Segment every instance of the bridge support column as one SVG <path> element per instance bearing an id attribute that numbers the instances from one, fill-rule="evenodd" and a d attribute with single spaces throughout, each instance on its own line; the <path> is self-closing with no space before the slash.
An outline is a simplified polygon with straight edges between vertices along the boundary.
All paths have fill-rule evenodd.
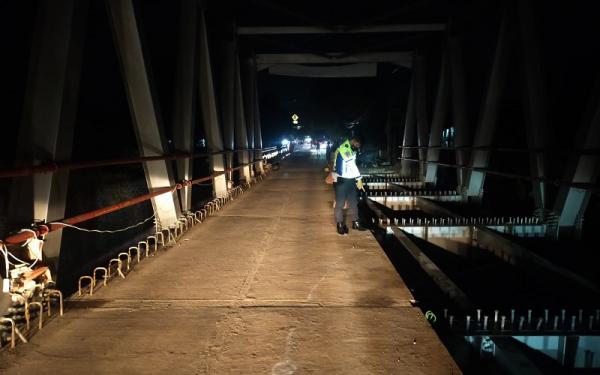
<path id="1" fill-rule="evenodd" d="M 417 130 L 417 143 L 419 147 L 418 151 L 419 167 L 419 179 L 423 180 L 426 172 L 427 148 L 429 137 L 429 122 L 427 110 L 427 87 L 426 64 L 425 56 L 421 53 L 417 52 L 415 56 L 415 61 L 413 65 L 413 73 L 415 77 L 415 107 Z"/>
<path id="2" fill-rule="evenodd" d="M 146 66 L 134 8 L 132 0 L 107 0 L 108 11 L 112 26 L 115 42 L 119 55 L 133 123 L 141 156 L 159 156 L 164 154 L 164 144 L 152 95 L 150 81 Z M 153 161 L 144 163 L 144 169 L 149 192 L 174 185 L 174 180 L 169 170 L 169 166 L 166 161 Z M 163 227 L 167 227 L 177 222 L 179 208 L 175 201 L 175 193 L 161 195 L 152 199 L 153 208 L 157 219 Z"/>
<path id="3" fill-rule="evenodd" d="M 213 82 L 213 75 L 210 56 L 204 11 L 205 10 L 201 10 L 200 14 L 199 31 L 199 75 L 200 101 L 203 124 L 206 136 L 208 149 L 209 152 L 220 152 L 224 151 L 224 147 L 219 122 Z M 213 179 L 213 194 L 218 197 L 224 196 L 227 192 L 227 184 L 225 175 L 221 175 Z M 225 163 L 223 154 L 218 154 L 210 157 L 210 164 L 212 172 L 221 172 L 225 170 Z"/>
<path id="4" fill-rule="evenodd" d="M 506 78 L 510 53 L 510 46 L 512 37 L 512 33 L 509 26 L 508 12 L 505 12 L 502 19 L 497 41 L 494 60 L 488 84 L 487 91 L 484 98 L 477 128 L 475 134 L 473 147 L 488 147 L 492 146 L 495 131 L 498 118 L 498 112 L 501 96 Z M 466 195 L 479 201 L 482 197 L 485 178 L 485 172 L 474 170 L 469 175 L 469 183 Z M 476 168 L 487 168 L 489 164 L 490 150 L 475 149 L 472 154 L 471 163 L 471 167 Z"/>
<path id="5" fill-rule="evenodd" d="M 246 149 L 248 148 L 247 126 L 244 111 L 243 95 L 241 77 L 239 58 L 236 55 L 235 64 L 235 112 L 236 116 L 235 121 L 235 139 L 236 147 Z M 244 167 L 241 171 L 241 177 L 248 183 L 251 179 L 251 165 Z M 246 164 L 250 162 L 250 156 L 247 150 L 238 154 L 238 160 L 240 164 Z"/>
<path id="6" fill-rule="evenodd" d="M 427 154 L 427 161 L 432 162 L 438 162 L 440 151 L 442 131 L 446 122 L 448 109 L 449 73 L 447 47 L 442 56 L 438 86 L 436 96 L 435 106 L 430 130 Z M 435 184 L 437 179 L 437 173 L 438 165 L 435 163 L 426 163 L 426 169 L 425 182 Z"/>
<path id="7" fill-rule="evenodd" d="M 23 165 L 67 161 L 71 159 L 76 111 L 78 100 L 82 54 L 89 1 L 62 0 L 58 1 L 45 0 L 40 2 L 40 12 L 34 35 L 34 46 L 30 62 L 23 115 L 17 146 L 17 163 Z M 54 173 L 47 173 L 13 179 L 8 210 L 8 220 L 13 227 L 27 227 L 35 220 L 55 221 L 64 218 L 66 205 L 69 176 L 68 170 Z M 53 271 L 57 270 L 61 247 L 62 231 L 48 233 L 44 247 L 44 254 Z"/>
<path id="8" fill-rule="evenodd" d="M 411 147 L 415 145 L 416 137 L 416 127 L 415 104 L 415 78 L 413 73 L 411 81 L 405 119 L 404 133 L 402 145 L 403 146 L 401 154 L 401 158 L 406 158 L 413 159 L 413 148 L 404 148 L 407 146 Z M 401 160 L 401 175 L 407 177 L 415 177 L 415 162 L 406 160 Z"/>
<path id="9" fill-rule="evenodd" d="M 173 122 L 173 135 L 176 151 L 190 154 L 194 152 L 194 126 L 196 121 L 195 112 L 196 107 L 195 96 L 196 83 L 195 54 L 196 50 L 197 4 L 195 0 L 182 0 L 180 4 L 180 23 L 179 46 L 175 86 Z M 193 158 L 177 160 L 177 180 L 191 180 L 193 176 Z M 179 192 L 181 211 L 187 211 L 191 210 L 192 186 L 185 186 Z"/>
<path id="10" fill-rule="evenodd" d="M 263 147 L 262 135 L 260 113 L 259 101 L 258 84 L 257 80 L 256 67 L 252 71 L 252 77 L 254 93 L 253 99 L 254 107 L 254 144 L 256 149 L 262 149 Z M 256 169 L 259 174 L 263 174 L 263 163 L 262 161 L 254 165 Z M 262 151 L 255 152 L 255 159 L 262 159 Z M 254 63 L 254 67 L 256 66 Z"/>
<path id="11" fill-rule="evenodd" d="M 247 58 L 243 60 L 243 71 L 241 75 L 243 80 L 243 91 L 245 94 L 243 97 L 243 102 L 246 118 L 246 125 L 248 144 L 248 148 L 255 149 L 255 119 L 256 115 L 255 110 L 255 99 L 256 93 L 255 89 L 256 71 L 256 65 L 253 58 Z M 255 151 L 251 151 L 249 154 L 249 159 L 253 161 L 261 155 Z M 254 174 L 254 170 L 259 166 L 255 165 L 250 169 L 252 177 Z"/>
<path id="12" fill-rule="evenodd" d="M 228 39 L 221 41 L 220 88 L 221 120 L 223 133 L 224 149 L 230 151 L 239 147 L 235 145 L 234 138 L 235 119 L 236 109 L 235 97 L 236 61 L 236 45 L 234 39 L 234 34 L 235 29 L 232 24 L 231 31 L 232 35 L 228 35 Z M 227 168 L 231 168 L 236 155 L 232 152 L 226 153 L 226 164 Z M 232 180 L 232 173 L 228 173 L 228 180 Z"/>
<path id="13" fill-rule="evenodd" d="M 541 53 L 533 15 L 532 2 L 527 0 L 518 2 L 521 49 L 523 59 L 521 64 L 523 73 L 525 87 L 523 91 L 523 106 L 525 114 L 525 120 L 527 141 L 529 148 L 542 149 L 546 146 L 546 130 L 550 117 L 548 113 L 549 109 L 546 98 L 546 93 L 542 71 L 542 64 Z M 529 158 L 532 177 L 545 177 L 545 154 L 541 152 L 530 152 Z M 532 182 L 533 194 L 536 208 L 546 209 L 546 187 L 544 182 L 540 181 Z"/>
<path id="14" fill-rule="evenodd" d="M 591 154 L 585 154 L 586 150 L 596 149 L 600 147 L 600 75 L 599 75 L 592 90 L 592 97 L 584 113 L 583 120 L 575 139 L 575 150 L 581 150 L 582 154 L 574 153 L 568 162 L 563 180 L 574 183 L 595 184 L 600 174 L 600 156 Z M 580 237 L 582 220 L 591 195 L 591 191 L 570 186 L 561 186 L 553 209 L 559 217 L 557 237 L 562 235 Z"/>
<path id="15" fill-rule="evenodd" d="M 462 55 L 462 47 L 459 38 L 451 35 L 448 40 L 448 54 L 450 63 L 452 112 L 453 124 L 455 128 L 455 133 L 454 146 L 458 148 L 455 153 L 456 157 L 456 163 L 460 165 L 468 165 L 469 152 L 460 149 L 460 147 L 466 147 L 472 144 L 472 136 L 468 118 L 464 67 Z M 468 173 L 466 169 L 459 168 L 457 171 L 457 183 L 459 191 L 464 191 L 467 183 Z"/>

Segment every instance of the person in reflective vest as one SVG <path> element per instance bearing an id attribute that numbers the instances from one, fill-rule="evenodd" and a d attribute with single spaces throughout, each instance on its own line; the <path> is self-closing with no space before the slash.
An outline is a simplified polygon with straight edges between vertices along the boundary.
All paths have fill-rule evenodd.
<path id="1" fill-rule="evenodd" d="M 345 223 L 343 211 L 346 201 L 348 205 L 348 215 L 352 222 L 352 228 L 356 230 L 365 230 L 360 224 L 358 214 L 358 193 L 357 188 L 363 190 L 362 176 L 356 164 L 357 152 L 361 145 L 360 139 L 355 136 L 344 141 L 336 150 L 334 154 L 332 175 L 334 183 L 335 197 L 335 202 L 334 215 L 336 223 L 336 230 L 339 235 L 346 235 L 348 232 L 348 228 Z"/>

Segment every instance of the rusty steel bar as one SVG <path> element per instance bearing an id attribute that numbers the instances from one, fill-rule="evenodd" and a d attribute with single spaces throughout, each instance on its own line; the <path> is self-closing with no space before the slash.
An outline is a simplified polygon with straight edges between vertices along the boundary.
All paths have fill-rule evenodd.
<path id="1" fill-rule="evenodd" d="M 146 194 L 126 200 L 110 206 L 105 207 L 62 220 L 61 223 L 55 223 L 46 225 L 41 225 L 39 230 L 25 231 L 6 237 L 3 242 L 9 244 L 16 244 L 21 243 L 32 237 L 41 235 L 49 232 L 63 229 L 65 227 L 62 223 L 73 225 L 99 217 L 125 208 L 143 202 L 160 195 L 172 192 L 175 190 L 181 189 L 185 186 L 188 186 L 208 181 L 227 173 L 241 169 L 249 165 L 255 164 L 260 161 L 253 161 L 255 162 L 246 163 L 233 168 L 229 168 L 212 174 L 208 176 L 192 180 L 188 180 L 177 184 L 173 187 L 162 188 L 150 193 Z"/>

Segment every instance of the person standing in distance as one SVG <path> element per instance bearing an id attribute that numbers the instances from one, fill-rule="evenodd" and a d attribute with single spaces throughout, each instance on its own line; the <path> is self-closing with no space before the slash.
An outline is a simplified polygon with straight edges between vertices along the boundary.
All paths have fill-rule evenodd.
<path id="1" fill-rule="evenodd" d="M 335 201 L 334 215 L 336 222 L 336 227 L 338 235 L 345 235 L 349 232 L 344 220 L 343 210 L 346 201 L 348 205 L 348 215 L 352 222 L 352 229 L 361 231 L 366 230 L 360 224 L 358 216 L 358 193 L 357 189 L 364 190 L 362 178 L 356 163 L 357 152 L 361 146 L 361 139 L 357 136 L 353 136 L 345 140 L 335 151 L 333 161 L 333 168 L 332 175 L 334 183 Z"/>

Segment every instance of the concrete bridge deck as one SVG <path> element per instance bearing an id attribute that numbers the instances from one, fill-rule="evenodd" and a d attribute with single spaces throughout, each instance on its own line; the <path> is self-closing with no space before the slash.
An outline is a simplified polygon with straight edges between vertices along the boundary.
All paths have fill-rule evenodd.
<path id="1" fill-rule="evenodd" d="M 461 372 L 419 310 L 408 303 L 412 296 L 370 232 L 351 232 L 349 236 L 339 237 L 335 232 L 331 211 L 332 191 L 323 181 L 322 163 L 298 152 L 283 163 L 281 169 L 214 216 L 186 233 L 179 244 L 155 258 L 144 261 L 122 280 L 114 281 L 90 297 L 70 303 L 65 315 L 50 322 L 26 344 L 20 344 L 14 353 L 0 353 L 0 374 L 384 374 L 455 374 Z"/>

